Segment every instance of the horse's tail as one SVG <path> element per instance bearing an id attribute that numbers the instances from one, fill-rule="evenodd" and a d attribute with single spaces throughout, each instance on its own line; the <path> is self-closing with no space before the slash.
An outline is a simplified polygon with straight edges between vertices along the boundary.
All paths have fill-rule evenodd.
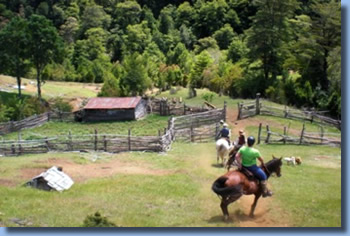
<path id="1" fill-rule="evenodd" d="M 218 148 L 218 152 L 221 152 L 224 148 L 225 150 L 225 145 L 224 144 L 220 144 L 220 146 Z"/>
<path id="2" fill-rule="evenodd" d="M 223 176 L 221 177 L 220 177 L 214 182 L 212 186 L 212 190 L 217 194 L 223 196 L 233 195 L 237 194 L 241 195 L 243 194 L 242 189 L 243 188 L 239 185 L 233 186 L 225 186 L 225 183 L 228 178 Z"/>

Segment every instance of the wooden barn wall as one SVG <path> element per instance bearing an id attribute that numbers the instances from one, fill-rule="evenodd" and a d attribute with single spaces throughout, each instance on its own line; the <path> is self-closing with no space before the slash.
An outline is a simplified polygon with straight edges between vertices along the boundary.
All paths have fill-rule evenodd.
<path id="1" fill-rule="evenodd" d="M 147 101 L 145 99 L 141 99 L 141 100 L 138 104 L 135 109 L 135 119 L 139 119 L 147 115 Z"/>
<path id="2" fill-rule="evenodd" d="M 85 113 L 84 116 L 83 121 L 88 122 L 109 121 L 130 120 L 134 120 L 135 118 L 134 109 L 118 109 L 102 110 L 98 110 L 86 109 L 84 113 Z"/>

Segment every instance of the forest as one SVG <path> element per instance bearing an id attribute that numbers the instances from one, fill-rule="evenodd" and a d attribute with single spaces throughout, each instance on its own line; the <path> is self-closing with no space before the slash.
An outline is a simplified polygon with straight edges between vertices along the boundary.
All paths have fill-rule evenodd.
<path id="1" fill-rule="evenodd" d="M 227 95 L 233 98 L 252 98 L 258 93 L 271 100 L 283 104 L 323 111 L 336 118 L 341 118 L 341 3 L 337 0 L 195 0 L 186 1 L 178 0 L 44 0 L 0 0 L 0 73 L 17 77 L 18 88 L 21 84 L 21 77 L 29 78 L 37 80 L 38 97 L 41 98 L 41 85 L 45 80 L 104 83 L 98 96 L 129 96 L 142 95 L 151 89 L 167 90 L 175 86 L 189 87 L 189 97 L 196 97 L 196 89 L 206 88 L 220 95 Z M 0 107 L 4 112 L 7 105 L 0 102 Z M 21 91 L 19 87 L 17 96 L 21 96 Z"/>

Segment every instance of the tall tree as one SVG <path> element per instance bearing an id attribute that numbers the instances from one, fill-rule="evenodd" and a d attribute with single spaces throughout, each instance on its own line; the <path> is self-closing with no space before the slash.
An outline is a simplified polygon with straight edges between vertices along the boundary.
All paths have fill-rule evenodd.
<path id="1" fill-rule="evenodd" d="M 323 90 L 328 90 L 329 86 L 329 81 L 327 77 L 327 73 L 328 65 L 327 59 L 331 51 L 336 47 L 341 45 L 341 13 L 340 2 L 333 0 L 329 2 L 325 3 L 317 2 L 310 7 L 314 10 L 315 15 L 311 17 L 312 21 L 312 28 L 311 30 L 316 40 L 316 46 L 319 48 L 317 57 L 318 61 L 315 61 L 315 65 L 319 67 L 317 75 L 319 82 Z"/>
<path id="2" fill-rule="evenodd" d="M 63 41 L 58 34 L 56 29 L 49 20 L 42 16 L 37 15 L 33 15 L 29 18 L 28 27 L 28 36 L 29 44 L 28 49 L 31 56 L 31 60 L 36 70 L 37 87 L 38 91 L 38 97 L 41 98 L 41 82 L 42 84 L 41 74 L 45 66 L 49 63 L 53 61 L 58 61 L 58 59 L 61 59 L 63 50 Z"/>
<path id="3" fill-rule="evenodd" d="M 5 72 L 16 77 L 17 81 L 18 93 L 18 97 L 21 97 L 21 78 L 25 75 L 29 68 L 29 64 L 28 61 L 29 57 L 28 48 L 28 32 L 27 28 L 28 26 L 27 22 L 23 19 L 19 17 L 14 17 L 6 26 L 5 28 L 0 31 L 0 55 L 1 53 L 0 62 L 0 71 Z"/>
<path id="4" fill-rule="evenodd" d="M 250 49 L 252 60 L 260 59 L 263 65 L 264 77 L 267 82 L 271 75 L 272 81 L 276 80 L 277 75 L 281 73 L 281 67 L 283 63 L 284 45 L 290 39 L 291 33 L 288 20 L 294 16 L 294 12 L 298 5 L 297 0 L 287 0 L 283 1 L 277 0 L 256 0 L 255 3 L 258 10 L 255 16 L 252 18 L 253 22 L 252 27 L 247 31 L 248 39 L 248 46 Z"/>
<path id="5" fill-rule="evenodd" d="M 213 60 L 210 55 L 210 54 L 205 50 L 200 53 L 200 54 L 196 56 L 190 74 L 190 79 L 189 84 L 191 95 L 190 97 L 195 97 L 197 94 L 195 89 L 197 88 L 201 88 L 203 85 L 203 74 L 204 70 L 212 64 Z"/>
<path id="6" fill-rule="evenodd" d="M 143 95 L 147 88 L 151 87 L 151 82 L 148 77 L 146 69 L 144 65 L 142 56 L 137 52 L 127 56 L 126 56 L 123 62 L 123 65 L 125 73 L 122 74 L 120 81 L 120 85 L 122 92 L 124 96 L 130 96 Z"/>

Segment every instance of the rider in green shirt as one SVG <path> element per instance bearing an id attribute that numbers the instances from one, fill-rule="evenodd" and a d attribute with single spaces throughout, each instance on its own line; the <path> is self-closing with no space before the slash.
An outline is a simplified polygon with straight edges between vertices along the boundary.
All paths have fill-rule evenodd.
<path id="1" fill-rule="evenodd" d="M 260 179 L 260 185 L 262 189 L 263 195 L 263 197 L 272 196 L 272 192 L 268 190 L 266 185 L 267 177 L 265 173 L 261 168 L 257 166 L 257 159 L 258 159 L 264 167 L 264 163 L 260 153 L 257 149 L 253 148 L 253 146 L 255 142 L 255 138 L 251 136 L 247 139 L 248 146 L 243 146 L 243 147 L 239 149 L 238 153 L 236 155 L 236 160 L 240 161 L 241 159 L 241 165 L 245 168 L 252 172 L 256 178 Z"/>

